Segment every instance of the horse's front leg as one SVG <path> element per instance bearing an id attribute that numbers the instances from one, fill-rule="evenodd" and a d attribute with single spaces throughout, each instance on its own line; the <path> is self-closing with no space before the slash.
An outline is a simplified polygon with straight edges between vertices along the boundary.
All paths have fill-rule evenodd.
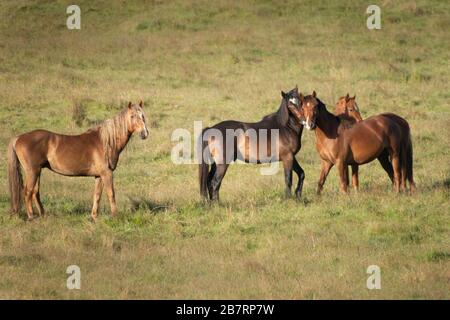
<path id="1" fill-rule="evenodd" d="M 287 156 L 283 159 L 283 163 L 285 179 L 285 197 L 287 198 L 291 196 L 292 180 L 293 161 L 293 157 L 294 156 L 291 155 Z"/>
<path id="2" fill-rule="evenodd" d="M 359 188 L 359 180 L 358 176 L 359 166 L 357 165 L 352 165 L 352 184 L 355 191 L 358 192 Z"/>
<path id="3" fill-rule="evenodd" d="M 348 192 L 349 177 L 348 170 L 348 166 L 342 161 L 338 161 L 336 164 L 336 166 L 338 170 L 340 178 L 341 185 L 341 189 L 342 193 L 347 194 Z"/>
<path id="4" fill-rule="evenodd" d="M 91 216 L 94 221 L 96 221 L 98 210 L 99 203 L 100 201 L 103 188 L 103 184 L 101 178 L 99 177 L 95 177 L 95 186 L 93 198 L 93 205 L 91 213 Z"/>
<path id="5" fill-rule="evenodd" d="M 302 168 L 299 164 L 294 155 L 293 162 L 293 168 L 296 173 L 298 177 L 298 183 L 295 192 L 297 199 L 300 199 L 301 197 L 302 189 L 305 176 L 304 170 Z"/>
<path id="6" fill-rule="evenodd" d="M 107 173 L 101 176 L 102 181 L 107 193 L 109 199 L 112 217 L 117 215 L 117 208 L 116 204 L 114 188 L 113 183 L 113 176 L 112 171 L 108 171 Z"/>
<path id="7" fill-rule="evenodd" d="M 329 172 L 331 169 L 333 165 L 334 164 L 330 162 L 325 160 L 322 160 L 321 165 L 321 171 L 318 183 L 317 194 L 318 195 L 320 195 L 323 189 L 323 186 L 325 182 Z"/>

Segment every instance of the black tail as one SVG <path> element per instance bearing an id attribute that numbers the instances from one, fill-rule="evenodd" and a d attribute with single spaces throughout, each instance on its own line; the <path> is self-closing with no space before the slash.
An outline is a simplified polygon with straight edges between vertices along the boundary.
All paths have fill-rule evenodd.
<path id="1" fill-rule="evenodd" d="M 205 128 L 202 132 L 197 145 L 198 150 L 197 154 L 197 158 L 199 162 L 199 175 L 200 195 L 205 199 L 209 200 L 208 185 L 209 165 L 208 163 L 209 157 L 206 160 L 204 156 L 204 151 L 208 146 L 208 141 L 203 141 L 204 132 L 209 128 Z M 207 154 L 209 156 L 209 150 Z"/>

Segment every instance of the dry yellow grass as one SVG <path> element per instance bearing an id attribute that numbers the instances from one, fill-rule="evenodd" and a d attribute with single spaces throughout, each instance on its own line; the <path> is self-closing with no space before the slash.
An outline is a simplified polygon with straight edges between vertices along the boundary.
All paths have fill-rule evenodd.
<path id="1" fill-rule="evenodd" d="M 236 3 L 225 1 L 152 1 L 102 2 L 78 1 L 82 11 L 82 30 L 69 32 L 65 27 L 67 1 L 17 1 L 0 3 L 0 255 L 0 298 L 276 298 L 299 299 L 339 298 L 388 298 L 449 299 L 450 218 L 449 213 L 449 106 L 449 4 L 439 1 L 417 1 L 385 2 L 382 8 L 382 31 L 368 31 L 365 26 L 366 1 L 339 1 L 248 1 Z M 415 196 L 392 195 L 388 179 L 377 162 L 360 168 L 361 192 L 345 198 L 339 194 L 335 170 L 331 172 L 321 199 L 314 196 L 320 166 L 312 132 L 303 132 L 303 147 L 297 157 L 306 172 L 303 203 L 283 199 L 283 175 L 261 176 L 256 165 L 235 165 L 227 172 L 221 192 L 222 204 L 209 207 L 199 202 L 196 166 L 175 166 L 170 160 L 170 135 L 175 128 L 193 129 L 193 120 L 202 120 L 206 126 L 224 119 L 255 121 L 276 109 L 280 100 L 279 91 L 297 85 L 303 93 L 315 90 L 330 107 L 343 93 L 355 93 L 364 117 L 390 110 L 408 119 L 413 135 L 416 181 L 420 190 Z M 67 178 L 48 172 L 43 173 L 42 194 L 48 217 L 32 223 L 9 217 L 5 159 L 7 142 L 15 135 L 38 127 L 65 133 L 80 133 L 92 123 L 113 115 L 126 101 L 143 99 L 152 126 L 149 141 L 133 140 L 121 157 L 115 179 L 120 218 L 112 220 L 104 198 L 99 224 L 88 221 L 94 179 Z M 66 268 L 73 263 L 81 266 L 82 290 L 66 289 Z M 366 268 L 373 263 L 382 269 L 382 290 L 366 289 Z M 87 120 L 79 128 L 71 117 L 74 103 L 81 103 L 86 109 Z"/>

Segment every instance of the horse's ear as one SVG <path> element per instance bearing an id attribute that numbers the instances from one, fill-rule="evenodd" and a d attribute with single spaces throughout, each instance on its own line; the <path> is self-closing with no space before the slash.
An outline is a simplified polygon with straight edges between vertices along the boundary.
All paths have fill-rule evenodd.
<path id="1" fill-rule="evenodd" d="M 298 86 L 297 83 L 294 89 L 295 92 L 298 93 Z"/>
<path id="2" fill-rule="evenodd" d="M 349 93 L 347 93 L 347 95 L 345 96 L 345 100 L 347 103 L 350 99 Z"/>
<path id="3" fill-rule="evenodd" d="M 350 99 L 355 100 L 356 98 L 356 94 Z"/>
<path id="4" fill-rule="evenodd" d="M 128 109 L 131 109 L 132 105 L 132 104 L 131 100 L 128 105 Z"/>
<path id="5" fill-rule="evenodd" d="M 282 98 L 286 99 L 287 95 L 284 91 L 281 91 L 281 94 Z"/>
<path id="6" fill-rule="evenodd" d="M 140 107 L 143 108 L 143 101 L 141 100 L 139 104 Z"/>
<path id="7" fill-rule="evenodd" d="M 316 91 L 313 91 L 312 95 L 315 99 L 316 97 Z"/>
<path id="8" fill-rule="evenodd" d="M 300 94 L 300 100 L 303 104 L 304 101 L 304 97 L 305 98 L 303 94 L 301 92 Z"/>

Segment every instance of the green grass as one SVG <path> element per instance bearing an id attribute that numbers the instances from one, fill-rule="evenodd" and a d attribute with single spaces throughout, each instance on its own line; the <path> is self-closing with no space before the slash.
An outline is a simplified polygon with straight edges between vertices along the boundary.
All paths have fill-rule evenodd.
<path id="1" fill-rule="evenodd" d="M 289 299 L 366 298 L 448 299 L 450 270 L 449 159 L 450 96 L 448 91 L 450 6 L 444 1 L 390 1 L 382 5 L 382 30 L 370 31 L 366 28 L 365 1 L 214 1 L 77 1 L 81 8 L 81 31 L 65 29 L 65 10 L 70 1 L 4 1 L 0 5 L 0 279 L 0 298 L 285 298 Z M 315 90 L 331 109 L 339 96 L 355 93 L 364 117 L 390 110 L 406 118 L 412 127 L 417 195 L 394 195 L 380 165 L 374 162 L 360 168 L 361 193 L 340 196 L 336 171 L 332 169 L 321 198 L 314 196 L 320 165 L 313 132 L 303 132 L 303 148 L 297 156 L 306 173 L 303 202 L 283 199 L 283 175 L 261 176 L 256 165 L 233 165 L 227 173 L 221 192 L 221 204 L 209 206 L 199 202 L 196 165 L 176 166 L 170 161 L 171 133 L 176 128 L 193 129 L 193 120 L 202 120 L 206 126 L 225 119 L 256 121 L 278 108 L 281 90 L 290 90 L 296 83 L 305 94 Z M 149 140 L 133 139 L 122 155 L 114 177 L 120 217 L 112 219 L 104 196 L 99 223 L 88 221 L 94 182 L 91 178 L 68 178 L 45 171 L 43 175 L 41 195 L 49 216 L 31 223 L 8 215 L 9 201 L 6 186 L 6 147 L 10 137 L 39 127 L 72 135 L 113 114 L 128 101 L 145 100 L 147 117 L 152 126 Z M 82 287 L 80 291 L 66 289 L 66 267 L 73 264 L 81 267 Z M 373 264 L 381 266 L 382 290 L 366 289 L 366 268 Z M 72 115 L 76 104 L 86 111 L 82 122 Z"/>

